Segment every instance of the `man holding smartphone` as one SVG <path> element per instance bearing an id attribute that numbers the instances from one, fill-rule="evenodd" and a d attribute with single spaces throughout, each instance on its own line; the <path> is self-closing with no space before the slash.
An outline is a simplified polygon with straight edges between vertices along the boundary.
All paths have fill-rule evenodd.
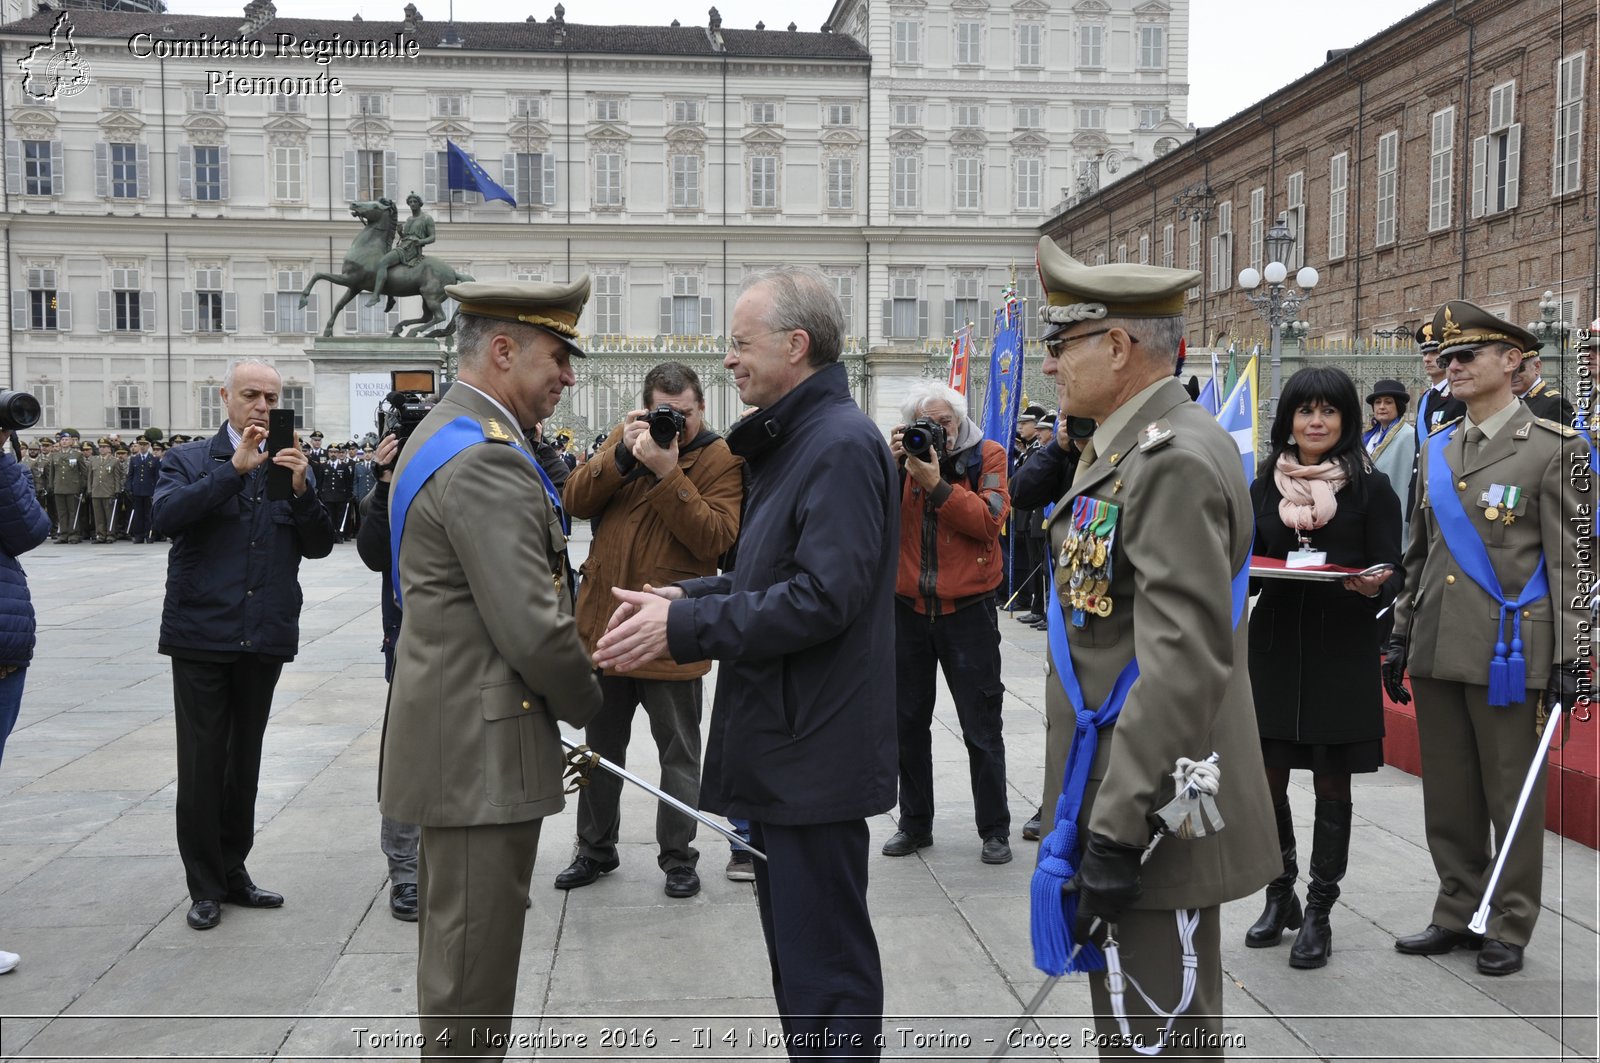
<path id="1" fill-rule="evenodd" d="M 301 594 L 297 578 L 301 559 L 328 556 L 332 547 L 332 522 L 317 496 L 307 457 L 292 441 L 268 458 L 268 418 L 281 399 L 281 377 L 272 365 L 253 359 L 231 364 L 219 392 L 228 420 L 215 436 L 175 447 L 162 463 L 153 503 L 153 530 L 173 538 L 158 651 L 172 659 L 178 760 L 177 837 L 192 902 L 187 921 L 196 930 L 210 929 L 220 922 L 222 901 L 257 909 L 282 906 L 282 895 L 256 887 L 244 866 L 253 842 L 255 800 L 263 736 L 281 666 L 296 655 Z M 268 488 L 268 466 L 288 471 L 291 498 L 273 501 Z"/>

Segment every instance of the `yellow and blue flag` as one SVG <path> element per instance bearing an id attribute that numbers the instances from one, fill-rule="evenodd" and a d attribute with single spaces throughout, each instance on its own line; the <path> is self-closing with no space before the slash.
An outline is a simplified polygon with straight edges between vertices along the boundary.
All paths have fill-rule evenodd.
<path id="1" fill-rule="evenodd" d="M 451 190 L 477 191 L 487 200 L 503 200 L 513 207 L 517 205 L 513 195 L 493 180 L 485 170 L 460 147 L 447 140 L 447 187 Z"/>
<path id="2" fill-rule="evenodd" d="M 1235 440 L 1240 452 L 1246 483 L 1252 483 L 1256 475 L 1256 458 L 1258 434 L 1258 403 L 1257 376 L 1258 358 L 1252 357 L 1243 370 L 1217 417 L 1218 422 Z"/>

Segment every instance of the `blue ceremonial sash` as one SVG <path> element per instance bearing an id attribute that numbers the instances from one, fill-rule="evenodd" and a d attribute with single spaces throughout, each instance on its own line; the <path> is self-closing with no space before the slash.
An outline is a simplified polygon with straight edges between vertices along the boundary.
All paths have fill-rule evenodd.
<path id="1" fill-rule="evenodd" d="M 1515 601 L 1510 600 L 1502 590 L 1482 539 L 1472 525 L 1451 481 L 1452 473 L 1444 457 L 1445 444 L 1458 428 L 1458 423 L 1429 438 L 1428 492 L 1442 536 L 1451 556 L 1468 577 L 1500 605 L 1495 651 L 1489 665 L 1488 705 L 1499 706 L 1522 703 L 1526 697 L 1526 676 L 1520 633 L 1521 609 L 1546 596 L 1549 591 L 1545 559 L 1542 555 L 1534 573 Z M 1504 638 L 1508 612 L 1512 620 L 1513 636 L 1509 649 Z"/>
<path id="2" fill-rule="evenodd" d="M 1031 932 L 1035 966 L 1049 975 L 1104 970 L 1107 964 L 1100 949 L 1087 940 L 1074 953 L 1072 930 L 1079 901 L 1078 893 L 1063 894 L 1063 887 L 1075 875 L 1081 856 L 1078 822 L 1090 770 L 1097 752 L 1099 729 L 1115 722 L 1140 672 L 1136 657 L 1130 660 L 1115 681 L 1105 703 L 1093 712 L 1087 708 L 1071 657 L 1065 614 L 1053 584 L 1047 597 L 1048 640 L 1056 678 L 1074 710 L 1076 727 L 1064 771 L 1062 787 L 1049 833 L 1041 840 L 1039 859 L 1031 882 Z M 1238 628 L 1248 598 L 1249 558 L 1231 581 L 1232 630 Z"/>
<path id="3" fill-rule="evenodd" d="M 489 442 L 478 421 L 464 415 L 449 422 L 425 442 L 409 460 L 402 474 L 396 479 L 391 492 L 391 568 L 394 597 L 397 605 L 401 604 L 400 549 L 408 510 L 416 495 L 435 473 L 457 455 L 472 446 Z M 527 458 L 541 481 L 557 514 L 561 518 L 564 532 L 568 529 L 567 517 L 553 483 L 534 457 L 526 448 L 513 443 L 511 447 Z"/>

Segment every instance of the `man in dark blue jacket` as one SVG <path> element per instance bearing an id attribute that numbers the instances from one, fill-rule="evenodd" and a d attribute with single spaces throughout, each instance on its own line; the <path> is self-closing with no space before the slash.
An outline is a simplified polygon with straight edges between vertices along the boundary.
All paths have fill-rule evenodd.
<path id="1" fill-rule="evenodd" d="M 0 756 L 19 713 L 26 671 L 33 654 L 35 642 L 35 619 L 25 574 L 16 557 L 40 544 L 49 536 L 51 521 L 37 498 L 29 471 L 14 455 L 7 430 L 0 430 Z M 16 967 L 21 957 L 0 949 L 0 975 Z"/>
<path id="2" fill-rule="evenodd" d="M 853 401 L 839 356 L 844 316 L 827 280 L 813 269 L 784 267 L 748 278 L 732 315 L 727 366 L 744 402 L 758 408 L 728 431 L 728 446 L 748 462 L 747 502 L 732 572 L 642 593 L 616 589 L 620 614 L 597 647 L 596 665 L 624 673 L 668 652 L 679 663 L 711 658 L 721 663 L 703 767 L 700 808 L 750 820 L 751 844 L 768 858 L 756 863 L 756 886 L 781 1023 L 792 1056 L 879 1057 L 883 996 L 880 959 L 866 903 L 869 832 L 865 820 L 894 806 L 897 782 L 894 587 L 898 550 L 899 477 L 881 432 Z"/>
<path id="3" fill-rule="evenodd" d="M 332 547 L 332 523 L 317 495 L 305 453 L 291 446 L 269 459 L 265 451 L 269 411 L 279 404 L 282 378 L 265 362 L 246 360 L 230 366 L 220 393 L 229 420 L 214 437 L 175 447 L 163 461 L 154 499 L 154 530 L 172 537 L 159 650 L 172 658 L 177 736 L 177 837 L 192 902 L 187 922 L 200 931 L 220 922 L 222 901 L 249 907 L 279 907 L 283 896 L 255 886 L 244 865 L 253 842 L 254 808 L 263 735 L 281 667 L 296 655 L 302 595 L 297 576 L 301 559 L 328 556 Z M 292 501 L 267 499 L 268 461 L 292 471 Z"/>
<path id="4" fill-rule="evenodd" d="M 149 533 L 151 508 L 160 469 L 160 461 L 151 452 L 151 444 L 146 438 L 135 439 L 134 454 L 129 458 L 127 474 L 127 490 L 132 500 L 132 519 L 129 532 L 134 543 L 141 544 L 146 543 Z"/>

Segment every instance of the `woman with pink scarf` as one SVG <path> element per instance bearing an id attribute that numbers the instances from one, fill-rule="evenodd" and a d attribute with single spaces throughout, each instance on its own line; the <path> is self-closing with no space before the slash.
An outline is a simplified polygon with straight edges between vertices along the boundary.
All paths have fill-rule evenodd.
<path id="1" fill-rule="evenodd" d="M 1250 669 L 1265 766 L 1275 809 L 1284 872 L 1268 885 L 1264 914 L 1245 934 L 1247 947 L 1278 945 L 1285 928 L 1299 930 L 1288 959 L 1293 968 L 1324 967 L 1332 948 L 1329 914 L 1346 870 L 1352 818 L 1351 775 L 1376 771 L 1382 764 L 1383 725 L 1378 612 L 1386 609 L 1403 586 L 1400 501 L 1388 478 L 1374 467 L 1362 443 L 1362 413 L 1353 380 L 1338 368 L 1311 367 L 1295 373 L 1284 386 L 1271 432 L 1272 450 L 1251 489 L 1256 526 L 1254 554 L 1282 559 L 1298 549 L 1326 554 L 1326 564 L 1362 568 L 1385 563 L 1395 566 L 1391 574 L 1324 582 L 1282 579 L 1256 580 L 1261 593 L 1250 618 Z M 1294 891 L 1299 867 L 1287 788 L 1291 770 L 1310 770 L 1315 794 L 1309 886 L 1304 912 Z"/>

